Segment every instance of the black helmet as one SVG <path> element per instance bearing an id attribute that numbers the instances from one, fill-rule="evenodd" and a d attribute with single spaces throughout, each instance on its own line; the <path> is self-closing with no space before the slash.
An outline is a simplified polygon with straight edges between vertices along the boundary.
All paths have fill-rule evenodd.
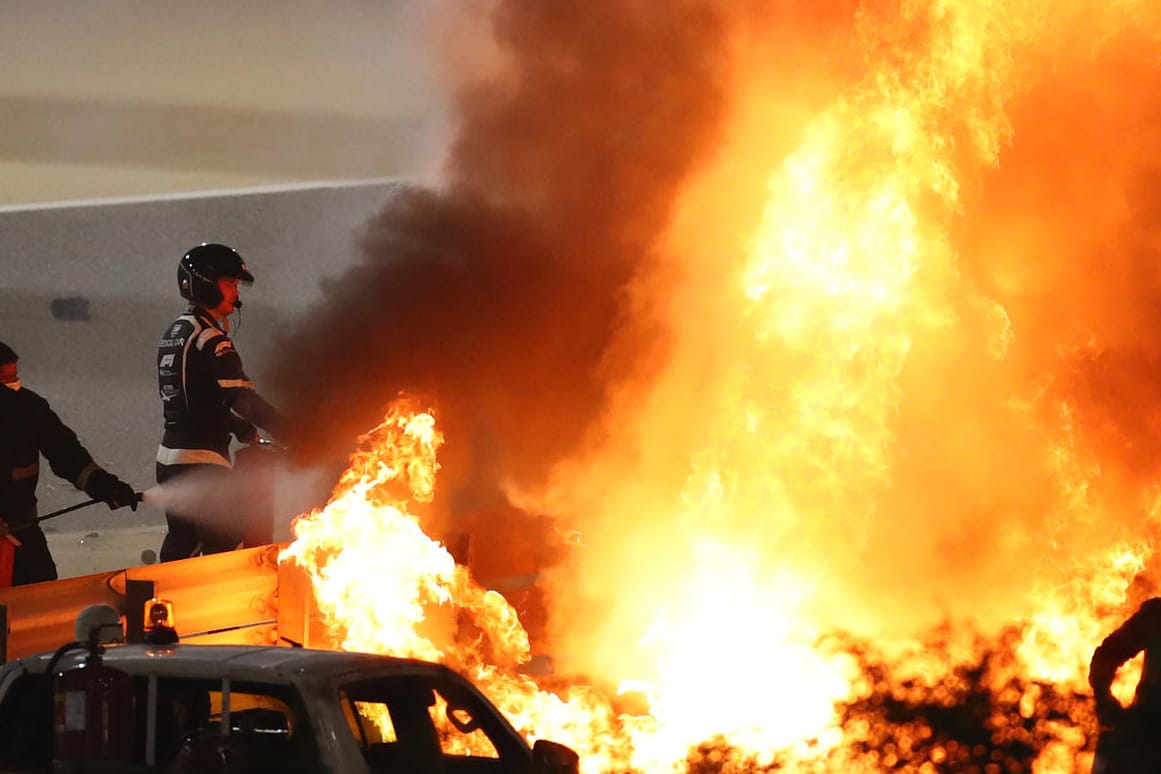
<path id="1" fill-rule="evenodd" d="M 189 250 L 180 260 L 178 268 L 178 283 L 181 296 L 195 304 L 209 308 L 215 307 L 221 303 L 223 297 L 217 285 L 217 280 L 222 277 L 231 277 L 250 284 L 255 280 L 240 255 L 232 248 L 222 244 L 212 243 L 204 243 Z"/>

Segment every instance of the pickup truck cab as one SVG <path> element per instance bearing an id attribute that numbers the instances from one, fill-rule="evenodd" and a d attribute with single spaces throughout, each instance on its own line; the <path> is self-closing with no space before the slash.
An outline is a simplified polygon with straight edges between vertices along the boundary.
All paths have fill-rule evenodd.
<path id="1" fill-rule="evenodd" d="M 131 757 L 117 772 L 333 772 L 337 774 L 377 774 L 381 772 L 438 772 L 442 774 L 576 774 L 577 754 L 562 745 L 541 740 L 531 747 L 484 695 L 464 677 L 443 665 L 379 655 L 273 646 L 174 644 L 165 646 L 132 644 L 108 647 L 102 655 L 103 665 L 130 675 L 132 687 L 131 718 L 125 719 Z M 47 653 L 14 660 L 0 667 L 0 772 L 47 772 L 62 769 L 54 763 L 54 675 L 47 673 L 53 654 Z M 60 657 L 51 672 L 60 673 L 81 665 L 83 653 L 73 652 Z"/>

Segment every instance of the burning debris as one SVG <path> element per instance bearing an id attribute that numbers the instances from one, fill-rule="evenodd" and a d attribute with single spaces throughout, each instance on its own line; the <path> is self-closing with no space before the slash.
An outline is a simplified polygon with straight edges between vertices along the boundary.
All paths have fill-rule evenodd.
<path id="1" fill-rule="evenodd" d="M 485 51 L 457 85 L 456 134 L 440 189 L 404 189 L 367 229 L 364 263 L 329 287 L 326 305 L 301 323 L 275 375 L 306 424 L 298 446 L 329 460 L 400 391 L 429 396 L 444 436 L 440 496 L 417 508 L 398 463 L 357 464 L 326 507 L 300 521 L 289 557 L 308 568 L 337 645 L 441 656 L 465 667 L 525 730 L 571 743 L 589 770 L 1084 771 L 1091 762 L 1094 729 L 1084 676 L 1093 647 L 1140 602 L 1140 584 L 1157 580 L 1159 373 L 1158 204 L 1161 12 L 1156 3 L 1007 2 L 734 4 L 498 0 L 488 6 L 491 40 L 456 51 Z M 508 603 L 480 587 L 437 541 L 467 515 L 500 505 L 548 515 L 570 549 L 534 574 L 549 611 L 543 638 L 557 668 L 551 692 L 520 671 L 532 650 Z M 378 447 L 410 439 L 411 410 L 390 415 Z"/>
<path id="2" fill-rule="evenodd" d="M 991 639 L 978 638 L 978 659 L 953 665 L 933 683 L 919 678 L 899 678 L 896 672 L 910 672 L 907 664 L 886 659 L 869 644 L 843 643 L 844 650 L 857 654 L 868 695 L 841 707 L 845 746 L 830 754 L 833 771 L 924 771 L 961 771 L 1032 772 L 1037 761 L 1051 770 L 1071 771 L 1091 758 L 1098 730 L 1089 696 L 1025 677 L 1016 653 L 1024 634 L 1014 627 Z M 949 652 L 948 631 L 937 630 L 921 644 L 925 655 Z"/>
<path id="3" fill-rule="evenodd" d="M 729 739 L 708 740 L 691 751 L 686 761 L 689 772 L 828 771 L 857 772 L 978 772 L 1087 771 L 1096 742 L 1097 723 L 1088 697 L 1022 678 L 1011 654 L 1021 635 L 1013 628 L 992 641 L 980 641 L 980 659 L 953 667 L 934 685 L 917 678 L 900 679 L 895 671 L 908 672 L 907 666 L 876 652 L 872 645 L 838 638 L 827 646 L 839 647 L 858 658 L 863 697 L 839 707 L 842 746 L 811 751 L 810 740 L 794 753 L 775 753 L 772 758 L 736 748 Z M 936 631 L 923 645 L 927 654 L 944 652 L 946 632 Z M 1039 760 L 1043 769 L 1033 768 Z"/>

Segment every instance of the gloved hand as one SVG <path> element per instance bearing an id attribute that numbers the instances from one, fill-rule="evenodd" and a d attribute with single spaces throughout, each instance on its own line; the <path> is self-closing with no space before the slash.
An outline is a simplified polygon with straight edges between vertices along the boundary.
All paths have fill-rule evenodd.
<path id="1" fill-rule="evenodd" d="M 85 487 L 85 491 L 93 498 L 106 503 L 111 510 L 128 506 L 135 511 L 140 498 L 132 487 L 106 471 L 98 468 L 91 473 Z"/>

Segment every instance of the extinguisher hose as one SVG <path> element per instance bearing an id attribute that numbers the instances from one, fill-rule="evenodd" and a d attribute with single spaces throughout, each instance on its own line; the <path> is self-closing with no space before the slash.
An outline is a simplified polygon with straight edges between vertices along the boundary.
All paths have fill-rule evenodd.
<path id="1" fill-rule="evenodd" d="M 79 641 L 73 641 L 60 646 L 54 653 L 48 663 L 46 670 L 46 674 L 55 679 L 55 668 L 60 659 L 70 651 L 80 649 L 89 649 L 89 644 Z"/>
<path id="2" fill-rule="evenodd" d="M 38 517 L 35 522 L 36 524 L 76 510 L 96 504 L 103 501 L 96 499 L 91 499 L 86 501 L 78 503 Z"/>

